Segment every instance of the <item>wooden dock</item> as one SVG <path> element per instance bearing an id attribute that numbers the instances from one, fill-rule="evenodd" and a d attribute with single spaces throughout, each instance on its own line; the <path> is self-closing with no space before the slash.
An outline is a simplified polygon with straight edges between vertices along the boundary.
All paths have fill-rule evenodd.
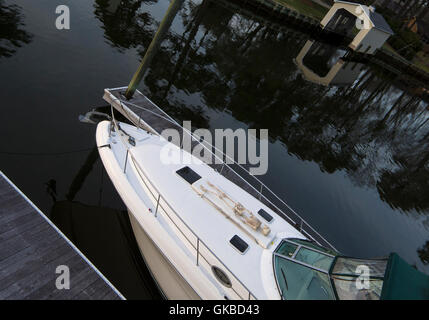
<path id="1" fill-rule="evenodd" d="M 203 141 L 198 140 L 191 136 L 189 132 L 183 130 L 183 127 L 144 95 L 136 89 L 134 97 L 127 101 L 124 95 L 127 87 L 122 87 L 111 89 L 105 89 L 104 100 L 136 126 L 160 136 L 165 129 L 174 129 L 178 131 L 181 136 L 181 142 L 186 134 L 191 142 L 191 150 L 185 150 L 191 153 L 196 145 L 201 144 L 213 152 L 212 146 Z M 325 247 L 336 250 L 334 246 L 302 219 L 296 212 L 259 180 L 249 174 L 247 165 L 243 165 L 219 163 L 206 163 L 226 178 L 243 189 L 266 205 L 271 209 L 297 228 L 302 233 L 310 239 Z M 204 158 L 200 157 L 202 161 L 206 162 Z"/>
<path id="2" fill-rule="evenodd" d="M 30 200 L 0 171 L 0 300 L 26 299 L 43 300 L 47 299 L 58 300 L 119 300 L 125 298 L 113 286 L 96 268 Z M 70 288 L 57 289 L 58 277 L 65 275 L 64 271 L 57 270 L 57 266 L 68 266 Z"/>

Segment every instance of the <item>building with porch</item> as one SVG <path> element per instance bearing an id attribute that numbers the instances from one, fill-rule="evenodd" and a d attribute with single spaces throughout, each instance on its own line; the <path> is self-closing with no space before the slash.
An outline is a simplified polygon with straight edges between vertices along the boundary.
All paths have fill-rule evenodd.
<path id="1" fill-rule="evenodd" d="M 376 13 L 374 7 L 364 5 L 359 3 L 347 1 L 335 0 L 335 2 L 321 22 L 321 26 L 325 29 L 341 33 L 353 39 L 348 46 L 353 50 L 369 54 L 374 54 L 377 49 L 381 48 L 388 38 L 394 34 L 394 33 L 382 15 Z"/>

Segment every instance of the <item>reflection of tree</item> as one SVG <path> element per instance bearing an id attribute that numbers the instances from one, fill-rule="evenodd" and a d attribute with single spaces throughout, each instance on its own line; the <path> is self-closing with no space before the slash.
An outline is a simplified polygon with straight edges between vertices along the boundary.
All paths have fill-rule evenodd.
<path id="1" fill-rule="evenodd" d="M 290 153 L 301 159 L 316 162 L 322 170 L 328 172 L 345 171 L 356 185 L 371 187 L 377 187 L 382 199 L 393 206 L 408 210 L 429 210 L 429 201 L 423 196 L 428 194 L 427 137 L 427 103 L 410 93 L 409 85 L 391 81 L 395 78 L 387 71 L 373 68 L 363 71 L 358 79 L 350 86 L 327 88 L 306 81 L 299 73 L 293 61 L 308 38 L 292 30 L 274 30 L 259 22 L 217 5 L 215 1 L 205 0 L 198 4 L 188 1 L 180 13 L 183 23 L 184 34 L 178 35 L 171 31 L 154 60 L 145 80 L 148 96 L 177 119 L 191 119 L 195 126 L 207 127 L 206 108 L 222 111 L 227 110 L 232 116 L 254 128 L 269 128 L 270 139 L 282 142 Z M 126 23 L 134 23 L 133 29 L 141 25 L 148 30 L 156 30 L 155 26 L 150 25 L 152 18 L 139 17 Z M 150 35 L 133 36 L 129 42 L 136 46 L 150 42 Z M 117 12 L 132 12 L 129 3 L 122 2 Z M 117 27 L 105 26 L 105 30 Z M 118 39 L 116 45 L 121 44 L 122 39 Z M 149 21 L 147 25 L 139 20 Z"/>
<path id="2" fill-rule="evenodd" d="M 23 25 L 22 21 L 21 8 L 16 5 L 5 5 L 3 0 L 0 0 L 0 57 L 8 57 L 12 56 L 21 45 L 30 43 L 32 36 L 24 30 L 20 29 Z"/>
<path id="3" fill-rule="evenodd" d="M 143 12 L 139 10 L 143 3 L 146 4 L 150 4 L 156 2 L 156 0 L 138 0 L 122 1 L 112 11 L 112 2 L 116 0 L 96 0 L 95 5 L 95 14 L 103 24 L 106 39 L 108 39 L 111 45 L 121 50 L 126 49 L 139 47 L 141 46 L 146 47 L 150 42 L 153 35 L 156 30 L 155 22 L 148 12 Z"/>
<path id="4" fill-rule="evenodd" d="M 428 265 L 429 263 L 429 241 L 427 241 L 425 245 L 417 251 L 420 258 L 423 263 L 423 264 Z"/>
<path id="5" fill-rule="evenodd" d="M 411 149 L 409 155 L 400 155 L 403 157 L 395 160 L 402 165 L 399 169 L 390 171 L 384 170 L 377 185 L 380 194 L 382 199 L 387 201 L 391 206 L 400 208 L 404 210 L 409 210 L 416 209 L 422 211 L 429 209 L 429 181 L 429 168 L 427 164 L 429 163 L 429 144 L 424 144 L 426 148 L 422 148 L 425 152 L 418 152 L 418 154 L 413 154 Z"/>

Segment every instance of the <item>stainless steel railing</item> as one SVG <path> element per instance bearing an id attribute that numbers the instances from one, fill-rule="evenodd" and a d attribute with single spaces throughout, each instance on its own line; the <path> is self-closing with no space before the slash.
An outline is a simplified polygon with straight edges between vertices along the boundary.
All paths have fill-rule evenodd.
<path id="1" fill-rule="evenodd" d="M 188 134 L 191 139 L 191 143 L 194 140 L 199 142 L 203 147 L 207 151 L 222 164 L 220 170 L 216 170 L 225 177 L 224 168 L 228 167 L 230 173 L 234 175 L 241 181 L 252 189 L 257 197 L 264 203 L 280 215 L 308 238 L 320 245 L 336 251 L 338 250 L 308 223 L 285 202 L 278 196 L 266 185 L 255 176 L 250 173 L 247 169 L 221 150 L 210 144 L 205 141 L 201 142 L 199 138 L 190 131 L 183 127 L 175 120 L 151 101 L 145 97 L 150 104 L 155 108 L 161 112 L 162 114 L 153 111 L 125 100 L 114 97 L 113 100 L 118 101 L 123 112 L 128 115 L 133 114 L 133 117 L 127 117 L 138 127 L 141 122 L 145 123 L 141 116 L 136 114 L 127 107 L 126 104 L 150 113 L 167 121 L 182 129 L 184 133 Z M 225 160 L 218 157 L 217 153 L 222 154 Z M 233 163 L 235 170 L 229 165 Z M 132 120 L 132 118 L 138 119 L 138 122 Z"/>
<path id="2" fill-rule="evenodd" d="M 150 195 L 151 200 L 155 205 L 154 217 L 158 219 L 158 213 L 169 220 L 178 231 L 181 239 L 186 241 L 187 248 L 194 252 L 197 266 L 203 266 L 210 272 L 212 266 L 222 266 L 229 276 L 231 283 L 230 291 L 235 294 L 237 298 L 250 300 L 257 298 L 252 293 L 238 278 L 188 225 L 161 194 L 156 187 L 147 176 L 134 157 L 128 145 L 120 133 L 120 129 L 113 115 L 112 116 L 112 122 L 114 127 L 127 151 L 124 161 L 124 174 L 127 174 L 127 166 L 129 162 L 128 157 L 133 165 L 138 176 L 145 186 L 147 190 L 146 194 Z"/>

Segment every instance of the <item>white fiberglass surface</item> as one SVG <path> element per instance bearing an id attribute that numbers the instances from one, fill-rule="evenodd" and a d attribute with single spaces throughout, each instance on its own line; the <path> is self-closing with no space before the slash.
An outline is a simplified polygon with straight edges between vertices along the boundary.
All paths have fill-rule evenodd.
<path id="1" fill-rule="evenodd" d="M 285 233 L 290 237 L 304 238 L 299 232 L 259 201 L 200 161 L 192 157 L 192 163 L 167 163 L 162 157 L 163 148 L 168 143 L 155 135 L 149 135 L 144 131 L 124 124 L 120 124 L 123 129 L 135 139 L 136 143 L 135 147 L 130 146 L 130 153 L 137 163 L 139 167 L 163 197 L 186 224 L 240 280 L 244 284 L 254 293 L 260 293 L 260 298 L 266 298 L 264 293 L 263 276 L 260 272 L 262 255 L 263 250 L 273 250 L 278 241 L 276 234 L 280 232 Z M 256 211 L 263 209 L 275 218 L 269 225 L 271 230 L 268 236 L 255 233 L 257 238 L 265 240 L 266 249 L 256 243 L 246 232 L 228 219 L 195 192 L 190 184 L 176 173 L 180 169 L 187 165 L 205 180 L 220 188 L 232 198 L 238 201 L 257 216 Z M 243 254 L 237 251 L 228 241 L 236 235 L 249 244 L 249 249 Z M 126 152 L 113 145 L 112 150 L 117 153 L 118 163 L 125 163 Z M 169 143 L 171 152 L 180 158 L 184 152 Z M 138 180 L 132 179 L 135 190 L 142 190 Z M 121 143 L 118 138 L 114 136 L 117 144 Z"/>

